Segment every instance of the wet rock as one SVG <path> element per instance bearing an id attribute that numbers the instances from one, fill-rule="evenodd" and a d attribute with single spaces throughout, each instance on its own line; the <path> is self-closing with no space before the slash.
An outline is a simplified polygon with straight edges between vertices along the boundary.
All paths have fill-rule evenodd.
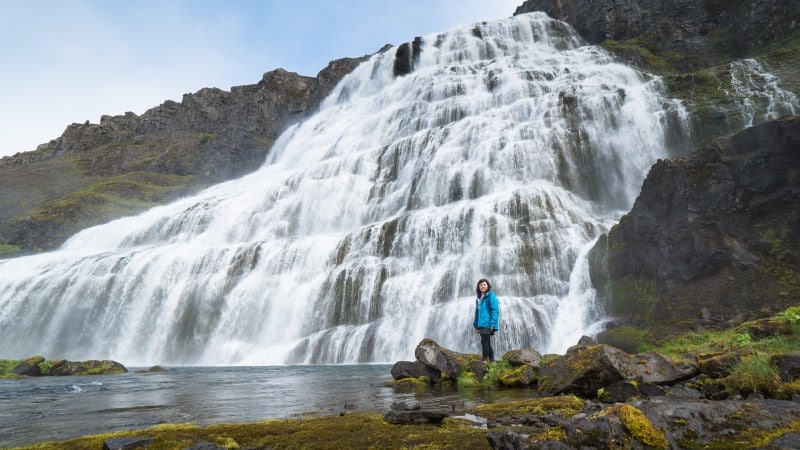
<path id="1" fill-rule="evenodd" d="M 422 410 L 420 405 L 417 401 L 411 402 L 404 402 L 394 402 L 391 406 L 389 411 L 384 414 L 385 420 L 390 423 L 403 425 L 406 424 L 441 424 L 444 418 L 450 415 L 444 411 L 436 410 Z"/>
<path id="2" fill-rule="evenodd" d="M 103 450 L 130 450 L 142 448 L 146 448 L 153 444 L 154 440 L 153 438 L 145 437 L 125 437 L 121 438 L 106 439 L 103 444 Z"/>
<path id="3" fill-rule="evenodd" d="M 417 378 L 425 376 L 429 379 L 431 383 L 435 383 L 440 377 L 440 372 L 436 369 L 430 367 L 418 361 L 399 361 L 394 364 L 391 370 L 392 377 L 396 380 L 408 378 Z"/>

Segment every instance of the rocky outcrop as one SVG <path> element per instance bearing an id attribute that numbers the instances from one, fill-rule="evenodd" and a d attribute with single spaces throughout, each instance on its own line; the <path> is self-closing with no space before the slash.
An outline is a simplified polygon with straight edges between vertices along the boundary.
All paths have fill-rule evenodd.
<path id="1" fill-rule="evenodd" d="M 64 360 L 47 360 L 41 356 L 34 356 L 21 361 L 0 359 L 0 378 L 36 377 L 45 376 L 95 375 L 119 374 L 128 372 L 127 368 L 118 362 L 107 360 L 90 360 L 77 362 Z"/>
<path id="2" fill-rule="evenodd" d="M 800 117 L 795 116 L 773 121 L 718 140 L 706 148 L 682 159 L 660 160 L 653 166 L 631 211 L 596 244 L 590 255 L 593 283 L 605 297 L 608 312 L 647 326 L 662 335 L 693 328 L 721 327 L 779 311 L 795 303 L 800 296 Z"/>
<path id="3" fill-rule="evenodd" d="M 53 362 L 49 375 L 56 376 L 89 375 L 96 375 L 103 374 L 105 375 L 126 373 L 127 369 L 121 364 L 117 362 L 108 360 L 90 360 L 79 362 L 75 362 L 63 360 Z"/>
<path id="4" fill-rule="evenodd" d="M 672 52 L 677 54 L 675 67 L 682 70 L 692 70 L 713 65 L 732 57 L 740 57 L 774 42 L 787 38 L 800 30 L 800 3 L 780 0 L 751 0 L 747 1 L 721 0 L 600 0 L 528 0 L 516 9 L 515 14 L 540 11 L 571 24 L 589 43 L 598 44 L 606 40 L 623 41 L 635 38 L 645 41 L 654 52 Z"/>
<path id="5" fill-rule="evenodd" d="M 205 88 L 193 94 L 185 94 L 180 102 L 170 100 L 139 115 L 129 112 L 120 116 L 103 116 L 98 124 L 71 124 L 61 136 L 31 151 L 0 159 L 0 256 L 48 250 L 60 245 L 68 236 L 86 227 L 139 211 L 221 181 L 242 175 L 259 167 L 278 135 L 286 128 L 314 111 L 340 80 L 365 58 L 345 58 L 331 62 L 316 78 L 303 76 L 280 69 L 266 73 L 257 84 L 233 87 L 230 92 L 214 88 Z"/>

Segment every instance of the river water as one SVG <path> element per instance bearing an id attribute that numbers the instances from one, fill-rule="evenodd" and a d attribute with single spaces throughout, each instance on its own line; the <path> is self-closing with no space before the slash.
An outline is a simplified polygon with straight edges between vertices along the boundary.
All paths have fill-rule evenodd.
<path id="1" fill-rule="evenodd" d="M 0 449 L 54 440 L 64 440 L 79 436 L 122 430 L 146 428 L 157 424 L 193 422 L 199 424 L 253 422 L 267 419 L 336 414 L 345 411 L 387 411 L 393 401 L 415 399 L 425 406 L 470 408 L 478 402 L 489 402 L 526 395 L 524 390 L 477 390 L 435 389 L 425 392 L 401 392 L 383 384 L 391 379 L 390 365 L 305 365 L 301 366 L 216 367 L 175 367 L 161 373 L 133 373 L 104 376 L 47 377 L 0 381 Z"/>

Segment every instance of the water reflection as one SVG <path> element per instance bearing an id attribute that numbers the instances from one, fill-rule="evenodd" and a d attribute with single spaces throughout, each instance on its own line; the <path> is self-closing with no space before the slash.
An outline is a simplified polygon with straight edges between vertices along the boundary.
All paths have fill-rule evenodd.
<path id="1" fill-rule="evenodd" d="M 525 390 L 503 390 L 439 388 L 420 391 L 398 391 L 383 384 L 390 379 L 390 365 L 352 365 L 346 366 L 209 367 L 186 367 L 172 368 L 163 373 L 129 373 L 121 375 L 82 377 L 47 377 L 0 381 L 0 447 L 17 446 L 52 440 L 63 440 L 82 435 L 121 430 L 145 428 L 162 423 L 194 422 L 203 425 L 222 422 L 232 423 L 301 416 L 335 414 L 345 411 L 386 411 L 394 401 L 417 400 L 424 407 L 437 407 L 452 411 L 472 408 L 477 402 L 491 402 L 533 395 Z"/>

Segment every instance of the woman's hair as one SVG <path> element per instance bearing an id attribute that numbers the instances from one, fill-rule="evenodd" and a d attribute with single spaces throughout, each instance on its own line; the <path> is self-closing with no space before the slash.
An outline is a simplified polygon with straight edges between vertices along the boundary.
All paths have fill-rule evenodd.
<path id="1" fill-rule="evenodd" d="M 476 296 L 479 297 L 481 296 L 481 292 L 479 287 L 482 282 L 486 282 L 488 286 L 487 292 L 492 289 L 491 283 L 486 279 L 481 279 L 477 282 L 476 287 Z"/>

